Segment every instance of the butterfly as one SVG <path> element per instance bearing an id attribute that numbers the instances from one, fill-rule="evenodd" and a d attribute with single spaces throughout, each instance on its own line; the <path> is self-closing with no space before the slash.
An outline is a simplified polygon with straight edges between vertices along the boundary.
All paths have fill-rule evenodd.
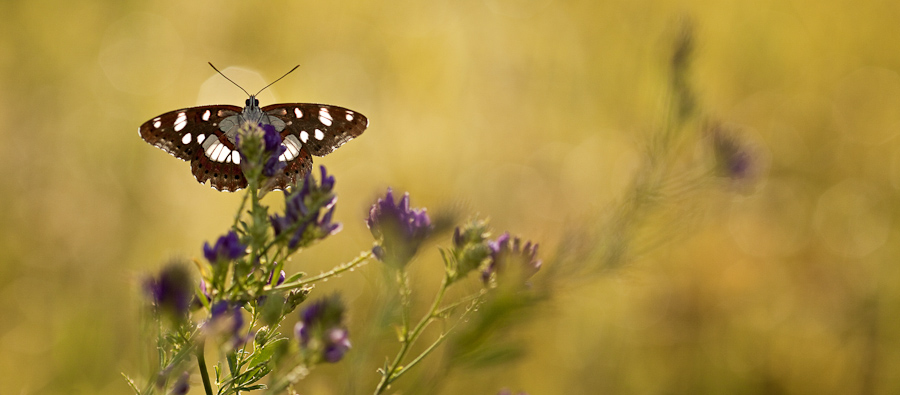
<path id="1" fill-rule="evenodd" d="M 184 161 L 190 161 L 193 175 L 202 185 L 208 181 L 215 190 L 232 192 L 247 187 L 247 181 L 241 168 L 241 157 L 236 148 L 236 136 L 241 125 L 245 122 L 272 125 L 281 135 L 286 150 L 279 158 L 287 167 L 274 177 L 273 188 L 283 190 L 302 181 L 312 168 L 312 155 L 323 156 L 363 133 L 369 124 L 367 118 L 360 113 L 338 106 L 308 103 L 283 103 L 260 107 L 256 96 L 265 89 L 297 69 L 299 65 L 254 95 L 249 94 L 243 108 L 232 105 L 213 105 L 185 108 L 165 113 L 149 120 L 139 127 L 139 134 L 146 142 Z M 229 81 L 233 82 L 210 63 L 213 68 Z"/>

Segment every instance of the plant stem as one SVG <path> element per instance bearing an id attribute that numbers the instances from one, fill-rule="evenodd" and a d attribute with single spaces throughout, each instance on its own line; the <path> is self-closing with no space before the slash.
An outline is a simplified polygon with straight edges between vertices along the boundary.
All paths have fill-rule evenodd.
<path id="1" fill-rule="evenodd" d="M 250 193 L 244 193 L 240 204 L 235 216 L 232 228 L 236 231 L 238 230 L 237 226 L 240 220 L 240 218 L 246 204 L 249 194 Z"/>
<path id="2" fill-rule="evenodd" d="M 406 368 L 399 372 L 402 361 L 412 345 L 421 334 L 425 327 L 433 321 L 436 316 L 435 312 L 437 311 L 441 301 L 449 284 L 449 279 L 445 276 L 443 280 L 440 288 L 427 314 L 422 317 L 410 334 L 405 331 L 409 328 L 404 327 L 404 335 L 401 343 L 401 347 L 388 369 L 384 372 L 381 380 L 377 386 L 374 394 L 379 395 L 395 380 L 399 377 L 399 373 L 407 372 Z"/>
<path id="3" fill-rule="evenodd" d="M 201 340 L 197 346 L 197 356 L 198 364 L 204 387 L 206 395 L 213 395 L 213 393 L 208 372 L 206 365 L 204 351 L 205 345 L 205 341 Z"/>
<path id="4" fill-rule="evenodd" d="M 273 287 L 265 292 L 270 293 L 285 290 L 300 288 L 308 284 L 334 276 L 358 266 L 372 256 L 372 251 L 367 251 L 347 263 L 337 266 L 328 272 L 322 273 L 316 276 Z"/>

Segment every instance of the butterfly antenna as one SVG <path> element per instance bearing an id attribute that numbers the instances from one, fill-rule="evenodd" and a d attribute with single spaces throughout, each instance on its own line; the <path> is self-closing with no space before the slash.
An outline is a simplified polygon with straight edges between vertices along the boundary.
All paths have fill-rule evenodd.
<path id="1" fill-rule="evenodd" d="M 220 71 L 210 62 L 207 63 L 217 72 L 227 80 L 235 85 L 249 96 L 251 96 L 247 91 L 235 82 L 226 76 Z"/>
<path id="2" fill-rule="evenodd" d="M 259 91 L 256 95 L 257 95 L 270 86 L 279 81 L 294 71 L 300 66 L 298 65 L 297 65 L 289 71 L 282 76 L 271 83 L 267 85 Z"/>

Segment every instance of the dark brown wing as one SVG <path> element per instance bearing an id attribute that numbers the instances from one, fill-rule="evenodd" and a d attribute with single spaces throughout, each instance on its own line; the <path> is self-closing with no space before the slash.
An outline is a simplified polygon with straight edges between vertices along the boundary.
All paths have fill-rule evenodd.
<path id="1" fill-rule="evenodd" d="M 247 187 L 247 181 L 239 164 L 236 164 L 230 161 L 226 162 L 217 162 L 210 160 L 205 154 L 201 153 L 196 155 L 196 159 L 191 161 L 192 172 L 197 180 L 200 184 L 205 184 L 207 180 L 210 181 L 210 186 L 215 190 L 233 192 Z"/>
<path id="2" fill-rule="evenodd" d="M 286 191 L 288 187 L 292 187 L 296 185 L 301 185 L 306 175 L 310 173 L 312 166 L 312 158 L 309 153 L 305 148 L 301 148 L 297 157 L 292 160 L 286 162 L 286 167 L 280 175 L 276 176 L 272 188 Z"/>
<path id="3" fill-rule="evenodd" d="M 152 145 L 159 148 L 180 159 L 191 162 L 192 173 L 201 185 L 210 180 L 211 187 L 221 191 L 233 191 L 246 187 L 247 183 L 239 164 L 222 155 L 219 161 L 211 160 L 212 150 L 209 154 L 205 153 L 203 143 L 212 148 L 219 145 L 225 146 L 219 150 L 227 149 L 233 151 L 234 146 L 220 129 L 220 122 L 226 118 L 241 112 L 241 107 L 226 105 L 212 105 L 175 110 L 161 115 L 146 122 L 140 126 L 139 133 L 142 138 Z"/>
<path id="4" fill-rule="evenodd" d="M 316 156 L 323 156 L 333 151 L 348 141 L 362 134 L 368 125 L 368 120 L 364 115 L 345 108 L 330 105 L 307 103 L 287 103 L 265 106 L 260 109 L 268 114 L 278 118 L 286 124 L 285 129 L 281 132 L 284 139 L 289 135 L 295 136 L 302 144 L 302 148 L 308 149 L 309 153 Z"/>
<path id="5" fill-rule="evenodd" d="M 182 160 L 193 160 L 196 153 L 202 151 L 201 142 L 210 135 L 214 135 L 222 141 L 228 141 L 218 127 L 221 120 L 241 112 L 241 107 L 226 105 L 214 105 L 188 108 L 172 111 L 151 119 L 140 126 L 139 133 L 142 138 L 153 146 L 157 147 Z"/>

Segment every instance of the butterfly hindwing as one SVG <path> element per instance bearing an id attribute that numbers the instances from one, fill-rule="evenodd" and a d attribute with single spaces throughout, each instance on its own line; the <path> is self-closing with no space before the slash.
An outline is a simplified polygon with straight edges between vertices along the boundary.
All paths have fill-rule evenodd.
<path id="1" fill-rule="evenodd" d="M 247 186 L 247 181 L 239 164 L 236 164 L 231 161 L 223 162 L 215 162 L 202 153 L 199 153 L 195 159 L 191 161 L 192 172 L 199 183 L 205 184 L 208 179 L 211 185 L 215 190 L 234 192 Z"/>
<path id="2" fill-rule="evenodd" d="M 295 136 L 304 148 L 308 149 L 310 154 L 317 156 L 323 156 L 333 151 L 348 141 L 362 134 L 368 124 L 367 118 L 361 114 L 345 108 L 330 105 L 307 103 L 285 103 L 261 107 L 262 111 L 283 121 L 286 125 L 281 135 L 285 138 L 289 135 Z"/>
<path id="3" fill-rule="evenodd" d="M 304 177 L 309 174 L 312 168 L 312 158 L 309 153 L 305 148 L 301 148 L 297 157 L 292 160 L 286 161 L 286 166 L 282 172 L 276 178 L 273 187 L 274 189 L 287 190 L 288 186 L 298 185 L 302 184 Z"/>

